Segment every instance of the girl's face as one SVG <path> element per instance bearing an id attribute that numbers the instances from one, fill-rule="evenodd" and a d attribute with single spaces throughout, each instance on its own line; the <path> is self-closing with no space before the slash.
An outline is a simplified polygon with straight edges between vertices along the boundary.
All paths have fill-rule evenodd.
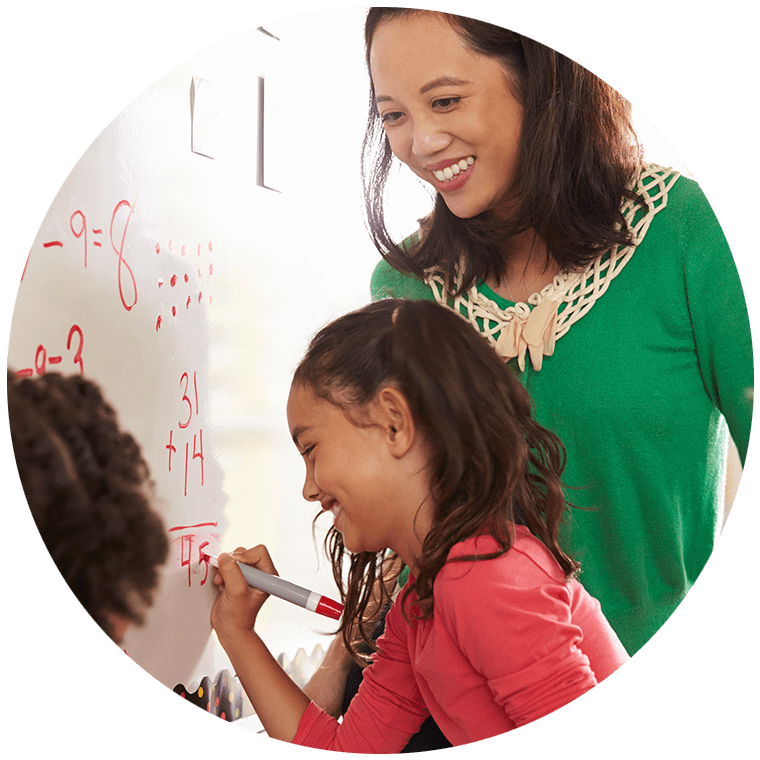
<path id="1" fill-rule="evenodd" d="M 354 552 L 383 550 L 390 547 L 397 551 L 404 521 L 401 517 L 399 493 L 398 463 L 387 446 L 384 427 L 374 424 L 363 426 L 355 425 L 340 408 L 317 396 L 310 387 L 294 386 L 291 390 L 287 407 L 288 422 L 293 439 L 305 462 L 307 472 L 302 494 L 307 501 L 319 501 L 323 509 L 334 514 L 334 525 L 342 533 L 345 547 Z"/>
<path id="2" fill-rule="evenodd" d="M 378 110 L 394 154 L 440 193 L 451 212 L 461 218 L 469 218 L 494 207 L 510 190 L 517 167 L 519 142 L 523 120 L 523 108 L 510 90 L 507 72 L 498 60 L 471 51 L 450 24 L 435 13 L 421 12 L 383 22 L 376 30 L 370 47 L 370 66 Z"/>

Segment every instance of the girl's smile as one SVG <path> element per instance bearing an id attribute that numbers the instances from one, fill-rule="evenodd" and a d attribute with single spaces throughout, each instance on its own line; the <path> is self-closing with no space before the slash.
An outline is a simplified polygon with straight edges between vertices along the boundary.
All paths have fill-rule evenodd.
<path id="1" fill-rule="evenodd" d="M 334 500 L 328 500 L 327 502 L 321 504 L 323 511 L 329 511 L 333 516 L 333 521 L 336 528 L 339 529 L 338 524 L 338 519 L 341 512 L 342 508 L 340 504 L 334 503 Z"/>
<path id="2" fill-rule="evenodd" d="M 302 494 L 307 501 L 318 501 L 323 511 L 332 512 L 335 528 L 343 534 L 344 546 L 352 552 L 394 550 L 411 566 L 419 546 L 420 506 L 427 494 L 428 482 L 416 447 L 399 455 L 400 438 L 378 413 L 377 403 L 356 422 L 340 407 L 316 395 L 312 389 L 297 385 L 291 389 L 287 408 L 288 420 L 292 437 L 307 466 Z"/>
<path id="3" fill-rule="evenodd" d="M 302 496 L 308 501 L 318 501 L 324 512 L 332 512 L 335 528 L 342 533 L 344 546 L 351 552 L 394 550 L 412 568 L 420 547 L 426 521 L 420 510 L 428 492 L 429 485 L 419 444 L 402 429 L 403 421 L 391 424 L 389 415 L 380 402 L 372 402 L 363 413 L 356 411 L 350 416 L 340 407 L 316 395 L 312 389 L 297 385 L 291 389 L 288 401 L 288 422 L 293 440 L 307 465 Z M 390 395 L 394 403 L 399 393 L 391 390 Z"/>
<path id="4" fill-rule="evenodd" d="M 517 170 L 519 143 L 524 111 L 510 88 L 510 75 L 498 60 L 474 52 L 468 48 L 454 27 L 435 14 L 421 12 L 383 22 L 375 31 L 370 51 L 370 65 L 377 106 L 393 153 L 441 194 L 452 213 L 462 218 L 469 218 L 492 208 L 507 196 Z"/>

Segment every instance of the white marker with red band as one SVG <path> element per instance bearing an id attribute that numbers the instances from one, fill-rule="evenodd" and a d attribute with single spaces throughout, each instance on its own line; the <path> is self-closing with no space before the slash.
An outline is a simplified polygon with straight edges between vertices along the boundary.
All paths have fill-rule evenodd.
<path id="1" fill-rule="evenodd" d="M 247 582 L 250 586 L 319 614 L 335 619 L 340 619 L 344 607 L 339 603 L 316 592 L 311 591 L 276 576 L 241 563 L 237 563 Z M 206 554 L 211 565 L 218 568 L 218 558 L 213 555 Z"/>

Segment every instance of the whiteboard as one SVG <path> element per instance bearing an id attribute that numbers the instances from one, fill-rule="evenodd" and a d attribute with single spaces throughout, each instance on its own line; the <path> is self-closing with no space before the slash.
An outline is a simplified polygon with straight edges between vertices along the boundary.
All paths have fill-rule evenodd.
<path id="1" fill-rule="evenodd" d="M 311 538 L 311 521 L 318 510 L 301 499 L 302 467 L 286 427 L 285 406 L 291 373 L 312 333 L 332 317 L 369 300 L 368 281 L 377 257 L 361 226 L 357 168 L 362 112 L 350 127 L 357 145 L 342 167 L 332 166 L 329 178 L 336 208 L 353 208 L 354 225 L 314 201 L 318 178 L 302 174 L 329 142 L 344 141 L 344 135 L 320 128 L 303 135 L 301 110 L 309 96 L 301 75 L 304 37 L 311 37 L 315 25 L 293 22 L 277 35 L 253 29 L 177 67 L 138 97 L 100 134 L 67 177 L 40 226 L 23 271 L 11 325 L 8 364 L 20 374 L 35 376 L 51 371 L 82 374 L 100 383 L 124 425 L 139 441 L 151 469 L 171 547 L 157 596 L 143 628 L 130 628 L 123 646 L 131 658 L 165 685 L 195 691 L 204 677 L 212 679 L 229 664 L 212 634 L 208 615 L 216 595 L 204 554 L 266 542 L 283 577 L 335 597 L 337 593 L 328 568 Z M 292 660 L 300 648 L 310 654 L 332 629 L 333 622 L 274 599 L 261 614 L 261 631 L 275 653 Z M 327 266 L 339 237 L 345 246 L 343 276 Z M 350 49 L 362 94 L 361 47 Z"/>

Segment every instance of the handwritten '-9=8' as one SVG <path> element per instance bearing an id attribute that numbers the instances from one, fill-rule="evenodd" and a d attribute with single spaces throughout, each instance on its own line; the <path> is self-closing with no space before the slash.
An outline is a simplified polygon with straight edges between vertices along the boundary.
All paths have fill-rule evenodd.
<path id="1" fill-rule="evenodd" d="M 193 388 L 191 392 L 189 374 L 185 371 L 180 378 L 180 387 L 182 394 L 183 413 L 178 422 L 179 431 L 185 431 L 190 425 L 194 415 L 198 416 L 199 411 L 197 377 L 197 372 L 193 371 Z M 205 481 L 204 472 L 203 431 L 200 427 L 198 433 L 193 433 L 192 446 L 192 461 L 199 459 L 200 475 L 200 485 L 203 486 Z M 191 463 L 190 450 L 190 443 L 188 439 L 185 443 L 184 468 L 184 482 L 183 495 L 187 497 L 188 489 L 188 470 Z M 168 452 L 168 471 L 172 472 L 173 455 L 177 455 L 177 447 L 174 441 L 174 428 L 169 431 L 169 441 L 165 448 Z M 187 394 L 192 393 L 192 398 Z"/>
<path id="2" fill-rule="evenodd" d="M 124 248 L 128 227 L 135 207 L 128 200 L 121 200 L 115 207 L 112 213 L 109 232 L 111 246 L 118 259 L 117 276 L 119 295 L 124 309 L 130 311 L 135 305 L 137 301 L 137 287 L 134 273 L 124 257 Z M 83 241 L 84 255 L 84 268 L 88 267 L 88 232 L 86 215 L 78 208 L 72 214 L 69 220 L 69 227 L 73 235 Z M 103 232 L 102 228 L 93 227 L 90 231 L 94 239 L 90 241 L 93 247 L 100 248 L 102 244 L 99 237 Z M 123 207 L 127 209 L 126 214 L 120 234 L 115 230 L 117 215 L 124 217 L 124 212 L 119 213 Z M 59 240 L 52 240 L 43 244 L 43 248 L 63 247 L 63 242 Z M 125 282 L 129 282 L 129 287 L 125 288 Z M 126 295 L 125 290 L 130 292 Z"/>

